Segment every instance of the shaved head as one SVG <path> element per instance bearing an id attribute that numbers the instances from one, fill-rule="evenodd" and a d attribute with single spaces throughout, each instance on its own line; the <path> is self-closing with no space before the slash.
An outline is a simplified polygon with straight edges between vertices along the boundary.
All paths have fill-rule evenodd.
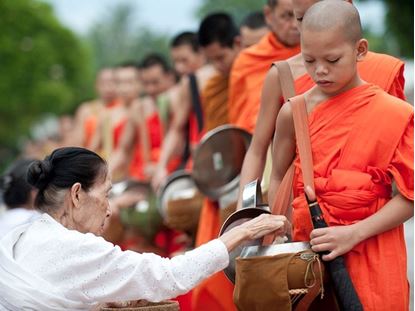
<path id="1" fill-rule="evenodd" d="M 362 28 L 359 14 L 356 8 L 350 2 L 335 0 L 327 0 L 323 1 L 320 1 L 311 6 L 304 15 L 302 28 L 303 30 L 316 31 L 336 30 L 344 35 L 346 39 L 354 43 L 361 39 L 362 39 Z"/>

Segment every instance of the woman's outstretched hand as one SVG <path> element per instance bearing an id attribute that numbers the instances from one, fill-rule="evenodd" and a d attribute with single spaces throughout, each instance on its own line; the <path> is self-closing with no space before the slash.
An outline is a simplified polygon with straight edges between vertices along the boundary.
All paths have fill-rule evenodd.
<path id="1" fill-rule="evenodd" d="M 274 233 L 275 236 L 285 236 L 287 231 L 289 231 L 290 224 L 285 216 L 279 215 L 263 214 L 246 222 L 238 226 L 233 228 L 227 232 L 222 235 L 219 239 L 224 243 L 229 251 L 231 251 L 240 244 L 245 241 L 258 239 L 270 233 Z"/>

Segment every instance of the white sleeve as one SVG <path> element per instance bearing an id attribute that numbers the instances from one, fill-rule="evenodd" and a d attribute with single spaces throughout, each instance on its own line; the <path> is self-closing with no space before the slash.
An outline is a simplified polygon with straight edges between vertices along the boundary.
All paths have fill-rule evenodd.
<path id="1" fill-rule="evenodd" d="M 71 262 L 67 263 L 72 266 L 73 273 L 81 278 L 77 285 L 68 290 L 67 294 L 75 298 L 98 302 L 144 299 L 151 301 L 158 301 L 175 297 L 189 291 L 205 278 L 225 268 L 229 262 L 229 256 L 226 246 L 218 239 L 212 241 L 182 255 L 177 256 L 171 259 L 165 258 L 149 253 L 140 254 L 132 251 L 122 251 L 119 247 L 87 233 L 88 238 L 84 239 L 83 243 L 77 245 L 76 249 L 80 260 L 72 260 L 77 257 L 74 253 Z"/>

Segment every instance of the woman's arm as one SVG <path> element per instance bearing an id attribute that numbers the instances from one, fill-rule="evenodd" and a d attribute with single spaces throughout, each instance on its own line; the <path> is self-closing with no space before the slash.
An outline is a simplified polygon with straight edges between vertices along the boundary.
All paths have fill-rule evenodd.
<path id="1" fill-rule="evenodd" d="M 86 296 L 92 301 L 101 302 L 144 299 L 150 301 L 158 301 L 175 297 L 190 290 L 206 278 L 219 271 L 223 270 L 229 263 L 229 252 L 244 241 L 259 238 L 272 232 L 283 235 L 287 226 L 286 217 L 266 214 L 258 217 L 230 230 L 220 237 L 182 255 L 177 256 L 171 259 L 161 257 L 154 254 L 141 254 L 130 251 L 123 252 L 120 248 L 92 235 L 88 234 L 81 246 L 77 245 L 75 257 L 70 262 L 77 263 L 79 267 L 70 267 L 77 282 L 70 282 L 80 290 L 79 297 Z"/>

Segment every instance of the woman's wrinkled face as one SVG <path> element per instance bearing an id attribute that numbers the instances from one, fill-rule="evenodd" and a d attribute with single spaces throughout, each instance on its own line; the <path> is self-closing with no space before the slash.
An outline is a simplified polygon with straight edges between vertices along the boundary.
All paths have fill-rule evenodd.
<path id="1" fill-rule="evenodd" d="M 85 233 L 89 232 L 98 235 L 102 235 L 106 220 L 110 217 L 111 213 L 108 197 L 110 191 L 112 187 L 110 175 L 105 173 L 105 177 L 98 178 L 94 185 L 87 191 L 81 190 L 80 195 L 80 208 L 79 210 L 80 214 L 77 218 L 77 230 Z"/>

